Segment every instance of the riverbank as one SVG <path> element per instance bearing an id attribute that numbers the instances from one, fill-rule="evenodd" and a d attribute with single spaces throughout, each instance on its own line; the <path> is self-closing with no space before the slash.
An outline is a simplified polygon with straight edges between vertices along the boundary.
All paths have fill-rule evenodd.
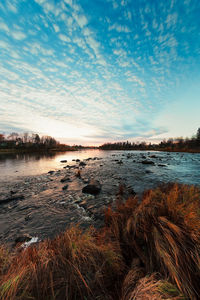
<path id="1" fill-rule="evenodd" d="M 123 202 L 123 196 L 127 193 L 126 189 L 120 189 L 118 198 L 113 207 L 105 208 L 105 225 L 100 229 L 90 229 L 83 232 L 78 227 L 72 227 L 52 240 L 46 240 L 28 249 L 20 248 L 12 254 L 7 252 L 5 248 L 1 247 L 0 252 L 0 277 L 1 281 L 0 290 L 1 299 L 8 300 L 20 299 L 24 300 L 29 298 L 41 300 L 52 299 L 81 299 L 113 299 L 120 300 L 139 299 L 199 299 L 200 293 L 199 281 L 200 277 L 199 257 L 200 239 L 200 222 L 199 207 L 200 191 L 198 187 L 184 185 L 170 184 L 155 189 L 145 193 L 140 203 L 135 195 L 129 196 L 127 200 Z"/>
<path id="2" fill-rule="evenodd" d="M 61 152 L 74 151 L 78 151 L 82 150 L 80 148 L 68 147 L 61 147 L 63 148 L 59 148 L 41 149 L 25 149 L 27 148 L 21 149 L 0 149 L 0 154 L 23 154 L 46 153 L 50 153 Z M 149 151 L 168 152 L 176 153 L 174 152 L 181 153 L 200 153 L 200 149 L 174 149 L 176 150 L 169 149 L 165 149 L 159 148 L 155 150 L 151 149 L 136 149 L 138 150 L 132 149 L 128 150 L 128 151 L 145 151 L 143 152 Z M 124 152 L 122 151 L 127 151 L 127 150 L 128 149 L 100 149 L 104 151 L 109 151 L 118 150 Z M 82 147 L 83 150 L 92 149 L 99 149 L 98 147 L 94 148 L 88 147 Z"/>
<path id="3" fill-rule="evenodd" d="M 25 154 L 44 153 L 52 153 L 59 152 L 74 151 L 78 151 L 78 149 L 71 147 L 63 147 L 59 148 L 55 148 L 43 149 L 32 148 L 34 149 L 24 148 L 16 148 L 4 149 L 0 149 L 0 154 Z"/>

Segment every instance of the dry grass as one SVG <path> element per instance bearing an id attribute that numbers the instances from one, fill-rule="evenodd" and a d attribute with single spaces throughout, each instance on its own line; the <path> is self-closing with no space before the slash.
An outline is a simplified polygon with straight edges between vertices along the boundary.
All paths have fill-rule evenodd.
<path id="1" fill-rule="evenodd" d="M 10 266 L 9 270 L 0 269 L 4 271 L 0 288 L 0 298 L 4 300 L 31 299 L 65 299 L 69 300 L 74 299 L 80 300 L 101 299 L 127 300 L 136 299 L 190 299 L 195 300 L 200 299 L 200 205 L 200 192 L 197 187 L 177 184 L 169 184 L 147 192 L 143 196 L 142 202 L 138 202 L 136 197 L 131 196 L 125 202 L 119 201 L 113 210 L 110 206 L 105 213 L 105 227 L 99 232 L 92 229 L 84 233 L 76 227 L 68 230 L 53 240 L 47 240 L 41 243 L 36 247 L 30 247 L 14 257 Z M 0 264 L 2 257 L 0 253 Z M 124 193 L 120 189 L 120 194 Z"/>
<path id="2" fill-rule="evenodd" d="M 152 274 L 152 275 L 141 278 L 133 285 L 132 282 L 133 277 L 137 277 L 137 271 L 135 270 L 136 271 L 130 270 L 124 281 L 123 288 L 123 292 L 122 299 L 120 300 L 136 300 L 134 299 L 141 300 L 160 300 L 167 299 L 182 300 L 186 300 L 186 298 L 180 292 L 176 287 L 167 281 L 159 280 L 157 274 Z"/>
<path id="3" fill-rule="evenodd" d="M 128 201 L 124 204 L 118 206 L 117 210 L 113 212 L 109 209 L 106 214 L 106 223 L 114 237 L 119 241 L 122 254 L 125 259 L 126 264 L 130 264 L 134 257 L 139 257 L 146 273 L 160 272 L 164 278 L 168 277 L 178 288 L 181 291 L 191 299 L 199 299 L 200 295 L 200 216 L 199 212 L 200 198 L 200 192 L 197 187 L 177 184 L 170 184 L 150 191 L 145 194 L 141 203 L 138 205 L 134 199 Z"/>
<path id="4" fill-rule="evenodd" d="M 99 245 L 97 240 L 93 235 L 92 230 L 84 234 L 77 228 L 72 228 L 52 241 L 48 240 L 39 244 L 39 248 L 31 247 L 19 254 L 13 261 L 8 273 L 4 276 L 1 288 L 1 299 L 38 299 L 42 300 L 55 299 L 113 299 L 114 295 L 118 289 L 119 278 L 122 273 L 123 265 L 119 250 L 113 244 Z"/>
<path id="5" fill-rule="evenodd" d="M 11 258 L 9 253 L 5 246 L 0 246 L 0 280 L 2 275 L 3 277 L 3 275 L 6 271 L 10 263 Z"/>

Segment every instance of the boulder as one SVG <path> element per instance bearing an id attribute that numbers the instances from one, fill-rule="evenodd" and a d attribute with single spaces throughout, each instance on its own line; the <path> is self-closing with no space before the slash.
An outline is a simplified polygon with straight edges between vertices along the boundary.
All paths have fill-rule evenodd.
<path id="1" fill-rule="evenodd" d="M 19 236 L 15 239 L 15 245 L 19 244 L 20 242 L 20 244 L 26 242 L 27 242 L 31 240 L 31 236 L 27 234 L 23 234 L 25 235 Z"/>
<path id="2" fill-rule="evenodd" d="M 149 164 L 147 165 L 151 164 L 154 165 L 155 163 L 153 161 L 149 160 L 144 160 L 140 162 L 143 164 Z"/>
<path id="3" fill-rule="evenodd" d="M 15 201 L 23 200 L 25 198 L 24 195 L 14 195 L 14 197 L 11 193 L 11 196 L 4 199 L 0 199 L 0 204 L 5 204 L 10 202 Z"/>
<path id="4" fill-rule="evenodd" d="M 68 160 L 62 160 L 59 162 L 64 163 L 68 162 L 66 161 Z"/>
<path id="5" fill-rule="evenodd" d="M 82 162 L 79 163 L 79 166 L 86 166 L 86 163 L 82 161 Z"/>
<path id="6" fill-rule="evenodd" d="M 67 190 L 68 188 L 68 184 L 67 184 L 63 186 L 62 189 L 63 190 Z"/>
<path id="7" fill-rule="evenodd" d="M 71 180 L 69 176 L 66 176 L 59 181 L 61 182 L 63 182 L 61 183 L 68 181 L 70 181 Z"/>
<path id="8" fill-rule="evenodd" d="M 148 170 L 146 170 L 145 173 L 147 174 L 154 173 L 152 171 Z"/>
<path id="9" fill-rule="evenodd" d="M 95 180 L 91 180 L 88 185 L 87 184 L 84 188 L 83 186 L 82 192 L 84 193 L 93 194 L 91 195 L 96 195 L 100 193 L 101 189 L 101 185 L 99 181 Z"/>
<path id="10" fill-rule="evenodd" d="M 155 155 L 151 155 L 148 157 L 153 158 L 159 158 Z"/>
<path id="11" fill-rule="evenodd" d="M 52 170 L 47 173 L 51 175 L 54 174 L 54 170 L 53 172 Z"/>

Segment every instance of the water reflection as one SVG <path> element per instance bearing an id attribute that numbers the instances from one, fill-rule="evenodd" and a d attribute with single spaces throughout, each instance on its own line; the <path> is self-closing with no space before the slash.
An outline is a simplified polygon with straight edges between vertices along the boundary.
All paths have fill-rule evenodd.
<path id="1" fill-rule="evenodd" d="M 67 164 L 72 164 L 72 159 L 84 159 L 93 156 L 97 156 L 104 155 L 105 151 L 93 150 L 89 149 L 89 150 L 74 151 L 70 151 L 59 153 L 58 152 L 52 153 L 37 153 L 15 154 L 0 154 L 0 180 L 12 180 L 13 177 L 30 175 L 36 175 L 48 172 L 50 170 L 55 170 L 59 169 L 63 167 L 63 164 L 59 161 L 63 160 L 67 160 Z"/>

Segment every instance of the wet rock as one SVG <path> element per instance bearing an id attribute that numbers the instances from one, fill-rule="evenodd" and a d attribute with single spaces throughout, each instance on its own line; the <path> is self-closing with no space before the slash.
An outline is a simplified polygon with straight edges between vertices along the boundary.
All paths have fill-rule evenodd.
<path id="1" fill-rule="evenodd" d="M 85 184 L 89 183 L 89 180 L 84 178 L 82 178 L 82 179 Z"/>
<path id="2" fill-rule="evenodd" d="M 86 163 L 82 161 L 83 162 L 80 162 L 79 166 L 86 166 Z"/>
<path id="3" fill-rule="evenodd" d="M 10 202 L 15 201 L 23 200 L 25 198 L 24 195 L 14 195 L 16 196 L 11 195 L 11 196 L 4 199 L 0 200 L 0 204 L 5 204 Z"/>
<path id="4" fill-rule="evenodd" d="M 67 181 L 71 181 L 71 180 L 69 176 L 66 176 L 60 180 L 61 183 L 62 181 L 62 183 Z"/>
<path id="5" fill-rule="evenodd" d="M 127 189 L 128 195 L 132 196 L 136 196 L 136 193 L 132 187 L 128 186 Z"/>
<path id="6" fill-rule="evenodd" d="M 63 190 L 67 190 L 68 188 L 68 184 L 67 184 L 63 186 L 62 189 Z"/>
<path id="7" fill-rule="evenodd" d="M 70 168 L 68 169 L 74 168 L 73 164 L 71 167 L 71 165 L 67 165 L 67 166 L 64 167 L 66 168 Z"/>
<path id="8" fill-rule="evenodd" d="M 18 192 L 16 191 L 11 190 L 10 193 L 12 195 L 16 194 Z"/>
<path id="9" fill-rule="evenodd" d="M 92 195 L 96 195 L 100 193 L 101 189 L 101 185 L 99 181 L 95 180 L 91 180 L 89 184 L 82 189 L 83 194 L 84 193 L 87 193 Z"/>
<path id="10" fill-rule="evenodd" d="M 25 234 L 21 236 L 20 236 L 15 239 L 15 245 L 16 245 L 20 243 L 20 244 L 26 242 L 30 241 L 32 238 L 30 235 L 26 234 Z"/>
<path id="11" fill-rule="evenodd" d="M 25 218 L 25 220 L 26 222 L 30 220 L 31 219 L 31 215 L 27 215 Z"/>
<path id="12" fill-rule="evenodd" d="M 146 170 L 145 173 L 147 174 L 154 173 L 152 171 L 148 170 Z"/>
<path id="13" fill-rule="evenodd" d="M 62 160 L 59 162 L 64 163 L 68 162 L 66 161 L 68 160 Z"/>
<path id="14" fill-rule="evenodd" d="M 47 173 L 51 175 L 54 174 L 54 170 L 53 172 L 52 170 Z"/>
<path id="15" fill-rule="evenodd" d="M 85 200 L 81 202 L 80 201 L 79 206 L 84 208 L 85 210 L 87 208 L 87 204 L 86 200 Z"/>
<path id="16" fill-rule="evenodd" d="M 167 165 L 163 164 L 158 164 L 158 166 L 163 167 L 167 167 Z"/>
<path id="17" fill-rule="evenodd" d="M 95 205 L 91 205 L 86 208 L 89 210 L 89 211 L 94 209 L 95 207 Z"/>
<path id="18" fill-rule="evenodd" d="M 152 161 L 148 160 L 144 160 L 140 162 L 143 164 L 146 164 L 151 165 L 149 164 L 153 165 L 156 164 Z"/>
<path id="19" fill-rule="evenodd" d="M 78 178 L 81 178 L 81 170 L 78 170 L 76 174 L 74 175 Z"/>
<path id="20" fill-rule="evenodd" d="M 77 159 L 74 161 L 79 162 L 80 162 L 80 159 Z"/>
<path id="21" fill-rule="evenodd" d="M 159 158 L 155 155 L 151 155 L 148 157 L 153 158 Z"/>

